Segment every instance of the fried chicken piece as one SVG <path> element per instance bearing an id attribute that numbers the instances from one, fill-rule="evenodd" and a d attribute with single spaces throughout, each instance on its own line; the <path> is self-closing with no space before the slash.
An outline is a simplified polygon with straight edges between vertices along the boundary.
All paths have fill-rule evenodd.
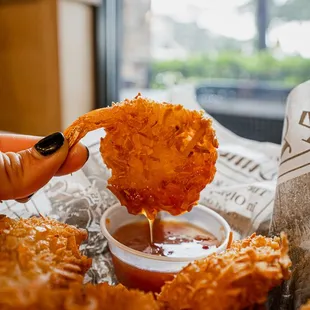
<path id="1" fill-rule="evenodd" d="M 42 282 L 37 281 L 28 286 L 21 287 L 18 293 L 18 298 L 0 300 L 0 308 L 3 310 L 67 310 L 71 309 L 90 310 L 137 310 L 160 310 L 159 306 L 151 293 L 147 294 L 133 290 L 128 290 L 124 287 L 120 285 L 114 286 L 110 286 L 106 283 L 100 284 L 95 286 L 89 284 L 84 286 L 78 283 L 72 285 L 68 288 L 47 290 Z"/>
<path id="2" fill-rule="evenodd" d="M 200 193 L 214 178 L 218 143 L 212 125 L 211 119 L 205 119 L 202 112 L 187 110 L 180 105 L 161 103 L 142 98 L 140 94 L 134 99 L 115 104 L 111 107 L 92 111 L 82 116 L 73 123 L 64 133 L 71 147 L 75 144 L 90 131 L 103 127 L 107 133 L 101 140 L 100 152 L 108 168 L 112 170 L 112 175 L 108 182 L 108 187 L 128 210 L 132 214 L 146 214 L 149 219 L 154 219 L 158 211 L 164 210 L 174 215 L 180 214 L 190 210 L 198 202 Z"/>
<path id="3" fill-rule="evenodd" d="M 137 291 L 130 291 L 120 285 L 112 287 L 107 284 L 100 284 L 96 286 L 88 284 L 84 286 L 82 282 L 84 274 L 90 266 L 91 260 L 81 255 L 78 249 L 80 245 L 87 237 L 86 231 L 44 217 L 14 220 L 4 216 L 0 216 L 0 310 L 60 310 L 77 309 L 92 310 L 119 309 L 130 310 L 134 309 L 145 310 L 159 310 L 159 307 L 152 294 L 147 294 Z"/>
<path id="4" fill-rule="evenodd" d="M 310 310 L 310 299 L 305 305 L 301 306 L 300 310 Z"/>
<path id="5" fill-rule="evenodd" d="M 71 281 L 75 281 L 82 282 L 85 274 L 91 265 L 91 260 L 85 256 L 81 255 L 79 248 L 80 244 L 87 238 L 87 232 L 83 230 L 44 217 L 14 220 L 0 214 L 0 291 L 1 295 L 8 291 L 14 292 L 14 288 L 18 283 L 27 286 L 27 282 L 38 278 L 53 287 L 58 286 L 65 286 Z"/>
<path id="6" fill-rule="evenodd" d="M 289 267 L 292 265 L 288 255 L 288 243 L 286 235 L 282 233 L 281 237 L 269 238 L 254 235 L 244 240 L 233 242 L 232 246 L 224 253 L 212 255 L 203 260 L 197 261 L 184 268 L 176 277 L 173 281 L 164 285 L 158 299 L 163 305 L 164 309 L 173 310 L 179 310 L 183 309 L 190 310 L 207 310 L 211 309 L 224 310 L 240 310 L 258 304 L 262 304 L 266 301 L 268 291 L 277 286 L 284 280 L 289 278 L 290 274 Z"/>

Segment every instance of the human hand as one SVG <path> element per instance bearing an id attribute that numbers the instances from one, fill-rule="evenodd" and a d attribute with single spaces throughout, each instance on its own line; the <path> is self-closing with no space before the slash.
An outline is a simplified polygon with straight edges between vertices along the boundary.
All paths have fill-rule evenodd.
<path id="1" fill-rule="evenodd" d="M 0 134 L 0 200 L 14 199 L 20 202 L 26 202 L 33 194 L 47 183 L 54 176 L 59 176 L 71 173 L 78 170 L 84 165 L 88 158 L 89 154 L 88 150 L 83 144 L 77 144 L 69 150 L 67 142 L 62 133 L 58 132 L 48 136 L 40 140 L 40 137 L 9 134 Z"/>

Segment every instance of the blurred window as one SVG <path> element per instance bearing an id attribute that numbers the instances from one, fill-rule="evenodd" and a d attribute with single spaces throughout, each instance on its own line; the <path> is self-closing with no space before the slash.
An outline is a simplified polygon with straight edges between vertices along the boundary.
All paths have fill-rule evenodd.
<path id="1" fill-rule="evenodd" d="M 123 0 L 122 11 L 122 43 L 119 68 L 120 84 L 119 98 L 132 97 L 139 92 L 149 97 L 160 100 L 173 100 L 171 89 L 186 85 L 194 88 L 193 97 L 210 114 L 231 130 L 244 137 L 264 141 L 280 142 L 285 110 L 285 100 L 292 87 L 308 79 L 310 74 L 310 45 L 305 42 L 310 32 L 310 0 L 129 0 Z"/>

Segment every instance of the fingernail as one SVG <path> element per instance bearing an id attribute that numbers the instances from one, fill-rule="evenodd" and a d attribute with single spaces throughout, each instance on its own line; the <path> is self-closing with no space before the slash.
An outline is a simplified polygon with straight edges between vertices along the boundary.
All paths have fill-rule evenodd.
<path id="1" fill-rule="evenodd" d="M 31 198 L 34 194 L 34 193 L 30 195 L 29 196 L 24 198 L 16 199 L 17 202 L 22 203 L 27 203 Z"/>
<path id="2" fill-rule="evenodd" d="M 50 135 L 46 137 L 41 140 L 34 146 L 35 148 L 41 155 L 46 156 L 50 155 L 54 153 L 59 149 L 60 149 L 62 145 L 63 145 L 65 140 L 63 135 L 61 132 L 57 132 L 55 133 Z"/>
<path id="3" fill-rule="evenodd" d="M 86 146 L 87 153 L 87 157 L 86 161 L 88 161 L 90 154 L 89 150 Z"/>
<path id="4" fill-rule="evenodd" d="M 17 199 L 15 200 L 19 203 L 26 203 L 30 200 L 27 196 L 26 198 Z"/>

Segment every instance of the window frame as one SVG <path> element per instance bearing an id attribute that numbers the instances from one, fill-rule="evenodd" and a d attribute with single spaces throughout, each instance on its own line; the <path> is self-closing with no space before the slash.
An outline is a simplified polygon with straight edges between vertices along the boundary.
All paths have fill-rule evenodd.
<path id="1" fill-rule="evenodd" d="M 102 0 L 100 5 L 94 8 L 94 34 L 95 38 L 94 43 L 95 55 L 95 86 L 96 108 L 100 108 L 108 106 L 113 102 L 117 102 L 119 99 L 120 75 L 120 61 L 122 41 L 121 33 L 122 23 L 122 10 L 123 0 Z"/>

